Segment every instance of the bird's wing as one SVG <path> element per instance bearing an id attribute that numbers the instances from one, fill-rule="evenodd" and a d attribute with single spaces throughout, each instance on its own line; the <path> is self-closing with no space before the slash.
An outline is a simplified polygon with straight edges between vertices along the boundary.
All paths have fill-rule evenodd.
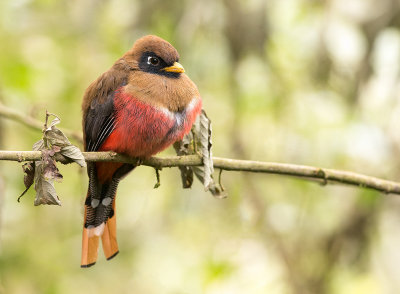
<path id="1" fill-rule="evenodd" d="M 93 100 L 91 104 L 87 114 L 85 126 L 84 125 L 85 131 L 86 151 L 97 151 L 105 140 L 111 133 L 115 127 L 115 122 L 114 109 L 113 98 L 114 90 L 108 96 L 105 102 L 101 103 L 97 100 Z"/>
<path id="2" fill-rule="evenodd" d="M 114 103 L 114 95 L 117 89 L 127 84 L 128 72 L 117 67 L 113 67 L 102 75 L 94 82 L 90 85 L 85 94 L 83 109 L 84 111 L 84 125 L 85 151 L 97 151 L 115 128 Z"/>

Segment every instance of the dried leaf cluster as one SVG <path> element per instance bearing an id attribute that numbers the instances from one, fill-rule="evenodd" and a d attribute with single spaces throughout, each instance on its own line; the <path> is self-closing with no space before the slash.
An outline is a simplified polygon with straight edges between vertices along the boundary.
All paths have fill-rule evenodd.
<path id="1" fill-rule="evenodd" d="M 46 122 L 43 131 L 43 138 L 35 143 L 33 146 L 33 151 L 42 151 L 42 157 L 41 161 L 30 162 L 23 164 L 24 178 L 24 182 L 26 189 L 19 197 L 18 200 L 26 193 L 33 183 L 35 183 L 34 187 L 36 191 L 36 195 L 34 205 L 48 204 L 49 205 L 62 205 L 56 193 L 54 182 L 60 182 L 63 178 L 58 169 L 54 158 L 56 154 L 59 154 L 67 160 L 71 162 L 75 162 L 84 168 L 87 165 L 81 152 L 76 146 L 72 145 L 66 136 L 55 126 L 61 122 L 58 117 L 50 113 L 46 113 Z M 55 116 L 55 118 L 48 126 L 47 124 L 49 116 Z"/>
<path id="2" fill-rule="evenodd" d="M 203 184 L 206 191 L 210 191 L 214 197 L 221 198 L 228 197 L 222 186 L 214 181 L 213 174 L 214 170 L 212 156 L 212 139 L 211 141 L 212 131 L 211 122 L 203 109 L 200 115 L 196 120 L 190 133 L 185 136 L 182 141 L 178 141 L 174 145 L 177 155 L 186 155 L 201 154 L 203 161 L 203 165 L 201 166 L 180 167 L 182 183 L 183 183 L 183 188 L 191 188 L 193 181 L 193 173 Z"/>

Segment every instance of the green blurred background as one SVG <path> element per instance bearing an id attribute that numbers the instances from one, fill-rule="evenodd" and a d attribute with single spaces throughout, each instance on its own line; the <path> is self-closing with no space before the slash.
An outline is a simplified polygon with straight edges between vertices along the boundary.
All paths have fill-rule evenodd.
<path id="1" fill-rule="evenodd" d="M 81 128 L 81 97 L 88 84 L 106 70 L 144 34 L 155 34 L 170 41 L 180 52 L 181 62 L 202 93 L 205 108 L 213 123 L 214 156 L 295 163 L 350 170 L 394 180 L 400 179 L 400 86 L 399 77 L 400 55 L 400 4 L 398 0 L 253 0 L 249 1 L 233 0 L 178 1 L 88 0 L 1 0 L 0 5 L 0 89 L 1 103 L 42 120 L 46 109 L 62 117 L 61 127 L 76 130 Z M 120 254 L 108 263 L 100 253 L 98 264 L 90 269 L 80 269 L 81 231 L 83 219 L 82 206 L 87 187 L 87 174 L 77 166 L 59 166 L 65 181 L 56 185 L 63 207 L 33 207 L 33 188 L 18 204 L 16 198 L 24 190 L 20 163 L 0 162 L 0 293 L 169 293 L 173 294 L 222 293 L 400 293 L 400 227 L 399 198 L 356 188 L 330 185 L 326 186 L 280 176 L 226 172 L 221 175 L 230 197 L 223 200 L 214 199 L 197 181 L 191 190 L 182 190 L 178 169 L 164 169 L 161 174 L 161 188 L 154 190 L 155 174 L 153 168 L 139 167 L 121 183 L 117 202 Z M 1 150 L 29 150 L 42 135 L 13 121 L 0 119 Z M 162 154 L 174 154 L 170 149 Z"/>

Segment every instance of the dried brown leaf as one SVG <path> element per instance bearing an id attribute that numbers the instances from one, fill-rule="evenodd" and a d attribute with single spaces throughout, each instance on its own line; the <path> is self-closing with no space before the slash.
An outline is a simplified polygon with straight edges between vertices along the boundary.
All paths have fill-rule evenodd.
<path id="1" fill-rule="evenodd" d="M 212 131 L 211 122 L 208 118 L 204 110 L 203 109 L 201 115 L 196 120 L 192 128 L 192 131 L 184 137 L 182 141 L 178 141 L 174 145 L 177 155 L 190 155 L 200 153 L 203 160 L 203 166 L 184 167 L 180 167 L 182 182 L 184 188 L 190 188 L 193 181 L 193 173 L 203 184 L 206 191 L 210 191 L 214 197 L 225 198 L 227 195 L 219 184 L 214 181 L 213 176 L 214 170 L 212 156 Z"/>
<path id="2" fill-rule="evenodd" d="M 20 202 L 21 197 L 25 195 L 25 194 L 29 189 L 32 185 L 34 181 L 35 163 L 33 162 L 28 162 L 23 165 L 22 168 L 24 172 L 24 184 L 26 189 L 24 190 L 18 198 L 17 201 Z"/>
<path id="3" fill-rule="evenodd" d="M 56 163 L 53 157 L 55 153 L 53 150 L 49 150 L 45 149 L 46 150 L 42 150 L 42 162 L 44 163 L 43 170 L 43 175 L 45 179 L 49 179 L 54 180 L 60 183 L 63 177 L 56 166 Z"/>
<path id="4" fill-rule="evenodd" d="M 56 193 L 54 185 L 54 181 L 50 179 L 46 179 L 42 174 L 43 170 L 43 165 L 44 164 L 40 163 L 36 165 L 35 180 L 35 185 L 36 195 L 34 203 L 35 207 L 36 206 L 43 204 L 50 205 L 61 205 L 61 203 Z"/>
<path id="5" fill-rule="evenodd" d="M 55 146 L 63 147 L 71 145 L 70 141 L 68 139 L 63 133 L 63 132 L 53 125 L 45 130 L 44 135 L 44 137 L 50 145 Z"/>
<path id="6" fill-rule="evenodd" d="M 56 116 L 53 120 L 48 127 L 48 129 L 50 129 L 61 122 L 61 120 Z M 47 115 L 52 115 L 48 113 Z"/>
<path id="7" fill-rule="evenodd" d="M 61 148 L 60 153 L 64 156 L 70 159 L 78 164 L 82 167 L 86 167 L 86 163 L 82 153 L 79 148 L 73 145 L 68 145 L 70 146 L 65 146 Z"/>
<path id="8" fill-rule="evenodd" d="M 23 165 L 22 168 L 25 174 L 24 177 L 24 184 L 26 188 L 30 188 L 34 181 L 34 177 L 35 167 L 34 162 L 30 161 L 32 162 L 28 162 Z"/>
<path id="9" fill-rule="evenodd" d="M 211 147 L 212 147 L 211 136 L 211 122 L 208 118 L 203 109 L 199 118 L 199 123 L 197 127 L 196 134 L 196 141 L 199 148 L 198 148 L 202 155 L 203 161 L 202 178 L 205 189 L 208 190 L 212 179 L 211 177 L 214 171 L 213 166 Z"/>
<path id="10" fill-rule="evenodd" d="M 38 141 L 33 144 L 33 146 L 32 150 L 37 151 L 39 151 L 45 148 L 43 139 L 42 139 Z"/>
<path id="11" fill-rule="evenodd" d="M 181 156 L 184 155 L 194 154 L 192 141 L 193 143 L 193 135 L 194 134 L 190 133 L 184 137 L 183 140 L 175 142 L 173 146 L 176 151 L 177 155 Z M 180 169 L 182 184 L 184 189 L 191 188 L 191 187 L 193 183 L 193 171 L 191 167 L 184 166 L 180 166 L 179 169 Z"/>
<path id="12" fill-rule="evenodd" d="M 54 181 L 58 181 L 58 182 L 62 180 L 62 176 L 59 171 L 55 164 L 55 160 L 51 157 L 54 155 L 54 151 L 45 149 L 42 152 L 42 161 L 35 161 L 35 175 L 34 179 L 35 183 L 36 197 L 33 205 L 49 204 L 47 205 L 62 205 L 56 193 L 54 185 Z"/>
<path id="13" fill-rule="evenodd" d="M 180 166 L 179 168 L 181 173 L 182 185 L 184 189 L 191 188 L 191 187 L 193 183 L 193 170 L 189 167 L 184 166 Z"/>

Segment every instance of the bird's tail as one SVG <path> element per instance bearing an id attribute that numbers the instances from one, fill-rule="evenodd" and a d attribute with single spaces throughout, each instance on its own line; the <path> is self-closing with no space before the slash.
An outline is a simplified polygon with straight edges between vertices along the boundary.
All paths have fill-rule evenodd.
<path id="1" fill-rule="evenodd" d="M 105 225 L 103 233 L 101 237 L 102 241 L 102 245 L 104 254 L 107 260 L 109 260 L 116 256 L 119 252 L 117 240 L 116 229 L 116 223 L 115 202 L 115 196 L 114 199 L 112 206 L 114 211 L 114 215 L 110 218 L 107 221 Z"/>
<path id="2" fill-rule="evenodd" d="M 119 251 L 118 248 L 116 232 L 116 225 L 115 202 L 115 196 L 113 201 L 112 206 L 114 212 L 111 218 L 108 218 L 106 222 L 96 227 L 85 227 L 85 225 L 83 229 L 82 242 L 82 248 L 81 267 L 84 268 L 89 267 L 95 264 L 98 256 L 99 243 L 99 239 L 102 238 L 102 245 L 104 254 L 107 260 L 111 259 L 117 255 Z M 85 206 L 85 221 L 87 218 L 87 214 L 91 213 L 91 207 Z"/>
<path id="3" fill-rule="evenodd" d="M 89 235 L 91 235 L 90 229 L 84 228 L 83 229 L 82 244 L 82 248 L 81 267 L 84 268 L 89 267 L 95 264 L 97 259 L 98 253 L 99 240 L 99 236 L 93 235 L 89 237 Z"/>
<path id="4" fill-rule="evenodd" d="M 83 230 L 82 243 L 82 252 L 81 267 L 89 267 L 95 264 L 98 254 L 99 240 L 101 236 L 105 257 L 109 260 L 118 254 L 118 246 L 116 238 L 116 225 L 115 198 L 117 187 L 120 180 L 136 166 L 128 164 L 114 163 L 97 163 L 96 165 L 92 164 L 88 165 L 89 183 L 89 187 L 85 203 L 85 222 Z"/>

